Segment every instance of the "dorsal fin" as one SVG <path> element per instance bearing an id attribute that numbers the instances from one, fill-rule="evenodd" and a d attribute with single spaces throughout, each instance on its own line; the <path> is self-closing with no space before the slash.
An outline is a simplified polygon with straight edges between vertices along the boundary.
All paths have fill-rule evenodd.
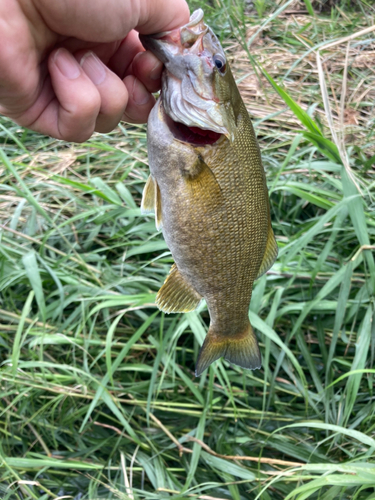
<path id="1" fill-rule="evenodd" d="M 157 230 L 160 230 L 162 227 L 162 208 L 160 190 L 156 180 L 152 176 L 150 174 L 144 188 L 143 193 L 141 205 L 141 213 L 144 214 L 155 213 L 155 222 Z"/>
<path id="2" fill-rule="evenodd" d="M 271 268 L 277 257 L 278 253 L 278 248 L 272 228 L 270 219 L 269 221 L 268 235 L 265 252 L 263 258 L 258 274 L 256 278 L 257 279 L 265 273 Z"/>
<path id="3" fill-rule="evenodd" d="M 155 182 L 151 174 L 149 176 L 143 190 L 143 193 L 141 205 L 141 213 L 144 214 L 153 213 L 155 209 Z"/>
<path id="4" fill-rule="evenodd" d="M 169 273 L 163 285 L 158 292 L 156 299 L 156 303 L 159 309 L 167 313 L 188 312 L 195 310 L 198 306 L 202 298 L 202 297 L 186 280 L 181 274 L 176 265 L 177 264 L 173 264 Z"/>
<path id="5" fill-rule="evenodd" d="M 154 181 L 155 191 L 154 196 L 155 194 L 155 219 L 156 227 L 158 231 L 162 229 L 163 225 L 162 216 L 162 206 L 160 189 L 155 179 Z"/>

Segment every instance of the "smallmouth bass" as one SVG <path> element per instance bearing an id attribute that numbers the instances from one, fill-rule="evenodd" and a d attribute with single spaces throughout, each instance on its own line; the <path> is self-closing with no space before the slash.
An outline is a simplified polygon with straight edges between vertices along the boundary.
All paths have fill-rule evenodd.
<path id="1" fill-rule="evenodd" d="M 254 282 L 271 267 L 277 256 L 277 246 L 271 225 L 269 198 L 259 149 L 251 122 L 231 72 L 224 52 L 216 36 L 204 22 L 203 12 L 200 8 L 192 14 L 188 24 L 172 31 L 140 37 L 144 46 L 155 54 L 164 64 L 161 95 L 149 116 L 147 133 L 150 176 L 144 189 L 141 208 L 143 213 L 155 212 L 156 226 L 163 231 L 163 235 L 175 261 L 165 282 L 157 294 L 156 304 L 165 313 L 193 311 L 205 298 L 210 316 L 210 327 L 199 354 L 195 372 L 197 377 L 213 362 L 221 357 L 232 363 L 248 369 L 261 368 L 261 357 L 257 339 L 247 316 Z"/>

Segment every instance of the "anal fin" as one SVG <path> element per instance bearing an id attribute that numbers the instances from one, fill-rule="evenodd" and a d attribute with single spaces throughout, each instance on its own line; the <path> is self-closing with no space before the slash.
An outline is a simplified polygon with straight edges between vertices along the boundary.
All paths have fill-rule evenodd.
<path id="1" fill-rule="evenodd" d="M 278 253 L 278 248 L 272 228 L 271 221 L 269 221 L 268 234 L 265 252 L 263 258 L 262 262 L 257 275 L 256 279 L 260 278 L 264 274 L 271 268 L 275 261 L 277 257 Z"/>
<path id="2" fill-rule="evenodd" d="M 157 180 L 154 180 L 155 188 L 155 219 L 156 227 L 158 231 L 162 229 L 163 225 L 162 218 L 162 206 L 160 189 L 156 181 Z"/>
<path id="3" fill-rule="evenodd" d="M 176 265 L 174 263 L 163 285 L 158 292 L 156 299 L 156 304 L 160 310 L 166 313 L 187 312 L 195 310 L 198 306 L 202 298 L 202 297 L 186 280 L 181 274 Z"/>

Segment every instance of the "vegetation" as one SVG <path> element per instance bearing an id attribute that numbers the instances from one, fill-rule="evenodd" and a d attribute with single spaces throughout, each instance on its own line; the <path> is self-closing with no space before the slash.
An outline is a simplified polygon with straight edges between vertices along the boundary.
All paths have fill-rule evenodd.
<path id="1" fill-rule="evenodd" d="M 281 252 L 273 268 L 256 283 L 249 314 L 258 336 L 263 358 L 263 369 L 252 372 L 219 361 L 198 379 L 194 377 L 194 364 L 207 328 L 208 314 L 204 305 L 198 311 L 183 315 L 164 315 L 157 310 L 153 300 L 173 260 L 151 217 L 142 217 L 139 208 L 142 190 L 148 175 L 145 126 L 120 125 L 112 134 L 96 135 L 85 144 L 67 144 L 24 130 L 3 118 L 0 123 L 0 497 L 5 500 L 98 499 L 317 500 L 375 500 L 375 414 L 374 393 L 375 321 L 374 209 L 375 101 L 375 11 L 370 2 L 359 1 L 350 7 L 344 2 L 321 14 L 312 2 L 267 2 L 259 19 L 259 6 L 216 0 L 204 6 L 209 21 L 224 42 L 259 137 L 271 198 L 273 225 Z M 190 2 L 192 9 L 203 3 L 196 0 Z"/>

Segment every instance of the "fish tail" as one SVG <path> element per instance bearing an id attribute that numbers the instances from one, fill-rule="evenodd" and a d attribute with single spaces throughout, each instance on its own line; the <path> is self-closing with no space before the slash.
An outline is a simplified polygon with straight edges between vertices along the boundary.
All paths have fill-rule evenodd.
<path id="1" fill-rule="evenodd" d="M 222 357 L 228 361 L 243 368 L 252 369 L 257 369 L 261 367 L 261 356 L 256 336 L 249 321 L 243 331 L 234 335 L 227 335 L 219 334 L 210 327 L 199 354 L 196 366 L 195 375 L 198 376 L 216 360 Z"/>

